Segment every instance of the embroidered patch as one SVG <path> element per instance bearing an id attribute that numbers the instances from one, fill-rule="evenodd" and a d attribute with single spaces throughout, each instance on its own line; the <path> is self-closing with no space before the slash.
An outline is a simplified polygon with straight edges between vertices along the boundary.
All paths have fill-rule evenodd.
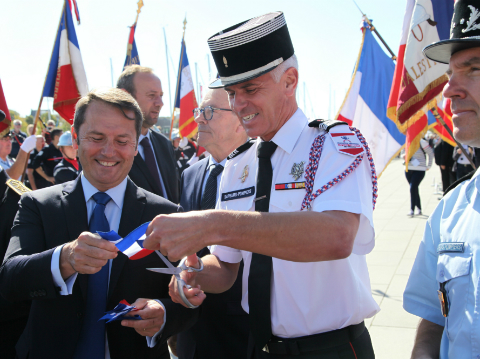
<path id="1" fill-rule="evenodd" d="M 440 243 L 437 248 L 437 253 L 456 252 L 463 253 L 464 251 L 464 242 L 447 242 L 443 243 Z"/>
<path id="2" fill-rule="evenodd" d="M 292 182 L 290 183 L 283 183 L 275 184 L 275 190 L 281 190 L 300 189 L 304 189 L 305 187 L 305 182 Z"/>
<path id="3" fill-rule="evenodd" d="M 222 193 L 221 198 L 221 202 L 237 199 L 253 196 L 255 193 L 255 186 L 254 186 L 247 188 L 225 193 Z"/>

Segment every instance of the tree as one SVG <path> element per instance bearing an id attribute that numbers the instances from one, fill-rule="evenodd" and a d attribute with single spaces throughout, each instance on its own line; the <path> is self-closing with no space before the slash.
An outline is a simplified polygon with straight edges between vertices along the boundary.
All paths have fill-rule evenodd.
<path id="1" fill-rule="evenodd" d="M 13 110 L 9 110 L 10 115 L 11 119 L 12 120 L 16 119 L 20 119 L 21 116 L 20 115 L 17 111 Z"/>

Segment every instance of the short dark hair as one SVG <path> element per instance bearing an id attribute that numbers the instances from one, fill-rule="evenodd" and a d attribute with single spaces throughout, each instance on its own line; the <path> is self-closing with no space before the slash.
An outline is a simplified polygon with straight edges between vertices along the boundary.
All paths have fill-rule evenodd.
<path id="1" fill-rule="evenodd" d="M 136 73 L 149 73 L 153 74 L 153 70 L 151 68 L 145 67 L 138 65 L 125 66 L 124 70 L 119 77 L 117 83 L 116 87 L 120 89 L 124 89 L 133 96 L 135 97 L 136 93 L 134 83 L 134 77 Z"/>
<path id="2" fill-rule="evenodd" d="M 95 90 L 91 91 L 77 102 L 76 107 L 73 124 L 74 129 L 78 136 L 80 132 L 80 127 L 85 121 L 85 114 L 89 105 L 95 101 L 100 101 L 106 104 L 120 109 L 126 119 L 135 121 L 136 139 L 136 145 L 137 143 L 141 132 L 141 128 L 143 119 L 141 110 L 135 99 L 128 93 L 122 90 L 114 88 L 107 88 L 109 89 Z M 126 115 L 125 110 L 131 110 L 135 113 L 135 118 L 132 118 Z M 79 139 L 77 136 L 77 143 L 79 143 Z"/>
<path id="3" fill-rule="evenodd" d="M 54 129 L 50 132 L 51 137 L 52 141 L 56 136 L 61 136 L 61 135 L 63 131 L 64 130 L 56 128 Z"/>

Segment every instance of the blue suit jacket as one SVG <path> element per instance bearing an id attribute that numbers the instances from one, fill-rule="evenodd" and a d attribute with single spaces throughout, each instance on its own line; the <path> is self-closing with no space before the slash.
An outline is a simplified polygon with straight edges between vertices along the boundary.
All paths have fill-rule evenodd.
<path id="1" fill-rule="evenodd" d="M 207 358 L 212 359 L 218 358 L 243 359 L 247 358 L 247 346 L 249 329 L 248 314 L 241 308 L 243 263 L 242 261 L 237 278 L 233 286 L 226 292 L 219 294 L 208 294 L 206 299 L 201 306 L 201 312 L 197 322 L 192 328 L 177 334 L 177 351 L 179 359 Z M 185 170 L 181 177 L 181 196 L 180 203 L 185 211 L 201 210 L 202 185 L 206 175 L 209 159 L 205 158 Z M 198 252 L 198 256 L 202 257 L 210 253 L 207 247 Z"/>

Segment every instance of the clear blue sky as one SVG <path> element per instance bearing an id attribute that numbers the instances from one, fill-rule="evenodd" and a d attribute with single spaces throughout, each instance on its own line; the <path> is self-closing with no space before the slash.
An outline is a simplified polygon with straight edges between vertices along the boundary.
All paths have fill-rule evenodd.
<path id="1" fill-rule="evenodd" d="M 162 81 L 165 95 L 161 116 L 169 116 L 173 100 L 169 99 L 165 45 L 163 28 L 165 28 L 170 55 L 175 68 L 170 67 L 172 95 L 175 90 L 176 71 L 180 54 L 180 46 L 184 16 L 187 15 L 186 45 L 195 87 L 196 80 L 195 63 L 198 69 L 198 81 L 206 86 L 209 79 L 207 38 L 219 31 L 234 24 L 271 11 L 283 11 L 300 65 L 299 106 L 304 109 L 303 82 L 309 95 L 306 99 L 306 115 L 327 119 L 329 107 L 329 87 L 332 95 L 331 118 L 335 115 L 344 98 L 358 53 L 361 39 L 359 27 L 362 15 L 351 0 L 326 1 L 322 0 L 249 0 L 230 2 L 218 0 L 145 0 L 137 26 L 136 39 L 141 65 L 152 67 Z M 3 1 L 0 29 L 0 47 L 4 53 L 0 58 L 0 76 L 9 108 L 18 111 L 23 117 L 37 108 L 64 0 Z M 113 64 L 114 84 L 121 71 L 125 59 L 129 27 L 135 20 L 138 0 L 77 0 L 81 17 L 81 25 L 75 27 L 90 89 L 111 86 L 110 58 Z M 373 20 L 375 26 L 397 55 L 405 6 L 404 0 L 357 0 L 358 5 Z M 42 109 L 52 108 L 52 99 L 44 101 Z M 211 72 L 215 75 L 214 63 L 211 59 Z"/>

